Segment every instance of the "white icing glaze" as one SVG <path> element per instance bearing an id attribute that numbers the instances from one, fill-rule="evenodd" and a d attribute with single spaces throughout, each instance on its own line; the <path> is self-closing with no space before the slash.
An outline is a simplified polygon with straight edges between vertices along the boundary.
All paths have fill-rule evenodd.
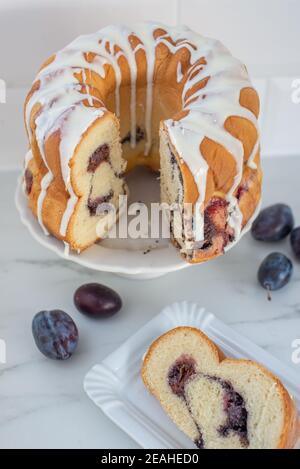
<path id="1" fill-rule="evenodd" d="M 182 65 L 180 61 L 179 61 L 177 65 L 177 83 L 180 83 L 183 78 L 182 67 Z"/>
<path id="2" fill-rule="evenodd" d="M 70 253 L 70 247 L 68 243 L 64 242 L 64 256 L 68 258 Z"/>
<path id="3" fill-rule="evenodd" d="M 183 109 L 189 111 L 188 115 L 179 121 L 167 120 L 166 124 L 171 140 L 180 156 L 187 164 L 194 177 L 199 193 L 199 197 L 195 207 L 194 237 L 196 241 L 204 241 L 204 223 L 203 208 L 205 197 L 208 166 L 201 152 L 201 144 L 205 137 L 209 138 L 220 144 L 235 157 L 237 170 L 232 187 L 227 195 L 227 199 L 229 203 L 229 212 L 228 223 L 234 229 L 235 238 L 240 237 L 242 222 L 242 215 L 236 198 L 234 194 L 240 183 L 242 178 L 244 159 L 244 152 L 242 143 L 227 132 L 224 126 L 226 119 L 232 116 L 243 117 L 251 121 L 257 130 L 257 120 L 253 113 L 239 104 L 241 89 L 251 86 L 245 67 L 236 59 L 230 55 L 226 48 L 217 41 L 205 39 L 198 35 L 194 37 L 190 31 L 185 31 L 185 36 L 197 47 L 196 51 L 191 47 L 191 66 L 183 91 Z M 189 95 L 188 99 L 185 99 L 187 93 L 195 85 L 207 77 L 210 77 L 205 87 Z M 259 146 L 258 140 L 252 151 L 248 164 L 255 168 L 253 162 Z M 200 57 L 205 57 L 206 65 L 195 65 Z"/>
<path id="4" fill-rule="evenodd" d="M 87 85 L 89 73 L 94 72 L 105 79 L 105 65 L 110 64 L 115 74 L 115 112 L 118 117 L 120 113 L 120 88 L 122 80 L 119 59 L 125 56 L 130 70 L 130 84 L 131 90 L 130 103 L 131 147 L 136 145 L 136 84 L 137 74 L 136 53 L 140 50 L 144 51 L 147 61 L 147 79 L 145 121 L 146 138 L 145 155 L 149 153 L 152 141 L 151 126 L 153 99 L 153 82 L 156 48 L 161 43 L 166 45 L 173 55 L 184 47 L 190 52 L 190 66 L 184 76 L 182 72 L 182 64 L 177 62 L 177 82 L 185 81 L 182 94 L 182 107 L 189 113 L 179 121 L 167 120 L 165 124 L 171 140 L 180 156 L 186 163 L 194 176 L 199 194 L 195 212 L 194 235 L 197 241 L 204 239 L 203 205 L 206 189 L 206 180 L 208 167 L 200 149 L 203 139 L 207 137 L 217 142 L 232 154 L 236 161 L 236 174 L 232 187 L 227 196 L 229 204 L 229 215 L 228 222 L 234 229 L 236 238 L 240 236 L 242 217 L 234 194 L 241 181 L 243 169 L 244 153 L 241 142 L 229 134 L 224 127 L 227 118 L 231 116 L 244 117 L 253 123 L 258 133 L 256 117 L 239 103 L 240 93 L 243 88 L 251 86 L 245 67 L 218 41 L 202 37 L 183 26 L 171 27 L 153 23 L 142 23 L 131 28 L 120 26 L 109 26 L 93 34 L 81 36 L 55 55 L 55 59 L 38 73 L 37 79 L 40 83 L 39 88 L 33 93 L 26 106 L 26 120 L 28 133 L 31 141 L 30 120 L 33 108 L 37 103 L 42 107 L 36 119 L 36 137 L 42 158 L 48 171 L 42 180 L 41 191 L 38 201 L 38 220 L 46 233 L 42 218 L 43 204 L 52 176 L 44 151 L 44 144 L 47 137 L 56 128 L 62 128 L 60 150 L 62 173 L 70 197 L 61 223 L 60 232 L 64 237 L 77 200 L 71 184 L 69 162 L 84 132 L 105 110 L 95 110 L 94 105 L 105 106 L 96 98 L 91 96 L 92 90 L 88 85 L 84 92 L 74 73 L 82 73 L 84 81 Z M 195 85 L 205 78 L 210 78 L 205 87 L 187 96 L 187 92 Z M 248 160 L 249 167 L 256 169 L 254 159 L 259 148 L 259 137 Z M 134 50 L 130 37 L 133 33 L 140 40 Z M 154 39 L 154 31 L 159 28 L 168 31 Z M 94 60 L 88 60 L 87 53 L 95 54 Z M 198 64 L 201 57 L 205 58 L 205 64 Z M 82 102 L 87 101 L 89 108 Z M 168 41 L 171 36 L 173 43 Z"/>
<path id="5" fill-rule="evenodd" d="M 42 210 L 48 187 L 53 180 L 53 176 L 48 164 L 45 154 L 44 147 L 45 141 L 48 135 L 55 130 L 57 123 L 62 121 L 61 116 L 65 115 L 73 107 L 81 103 L 85 100 L 90 100 L 90 95 L 80 92 L 81 88 L 74 76 L 74 71 L 60 68 L 52 72 L 42 71 L 38 79 L 40 80 L 40 87 L 31 97 L 27 103 L 25 115 L 28 133 L 31 142 L 32 136 L 30 125 L 30 118 L 33 107 L 37 104 L 41 105 L 41 110 L 35 120 L 36 126 L 35 134 L 40 153 L 48 172 L 46 173 L 41 182 L 41 189 L 37 203 L 37 218 L 45 234 L 49 234 L 43 222 Z M 67 171 L 68 163 L 73 154 L 71 152 L 61 165 L 63 174 Z M 79 126 L 77 134 L 77 143 L 79 142 L 82 134 Z M 70 213 L 70 207 L 75 205 L 69 201 L 66 212 Z M 95 108 L 87 108 L 81 105 L 82 113 L 85 109 L 89 109 L 93 112 Z M 61 143 L 69 139 L 69 136 L 61 138 Z M 73 190 L 70 198 L 74 202 Z M 78 117 L 78 123 L 79 125 L 82 117 Z M 79 73 L 80 69 L 74 70 Z M 65 220 L 67 216 L 62 217 Z"/>
<path id="6" fill-rule="evenodd" d="M 60 228 L 60 235 L 65 236 L 70 218 L 73 213 L 77 201 L 77 197 L 72 188 L 69 162 L 70 158 L 70 155 L 73 155 L 81 137 L 86 131 L 95 121 L 98 118 L 104 115 L 103 109 L 99 108 L 86 107 L 82 103 L 75 105 L 67 111 L 67 115 L 63 115 L 63 123 L 58 125 L 61 130 L 60 151 L 62 174 L 65 184 L 65 186 L 70 196 L 68 200 L 67 207 L 62 218 Z"/>
<path id="7" fill-rule="evenodd" d="M 32 151 L 33 150 L 29 149 L 26 154 L 25 156 L 24 163 L 24 169 L 26 170 L 30 161 L 33 157 Z"/>
<path id="8" fill-rule="evenodd" d="M 47 190 L 53 178 L 52 174 L 50 170 L 48 170 L 48 171 L 43 178 L 41 182 L 41 189 L 40 194 L 38 198 L 37 205 L 37 213 L 38 221 L 40 225 L 43 230 L 45 235 L 49 235 L 49 233 L 45 226 L 43 222 L 42 212 L 44 200 L 47 192 Z"/>

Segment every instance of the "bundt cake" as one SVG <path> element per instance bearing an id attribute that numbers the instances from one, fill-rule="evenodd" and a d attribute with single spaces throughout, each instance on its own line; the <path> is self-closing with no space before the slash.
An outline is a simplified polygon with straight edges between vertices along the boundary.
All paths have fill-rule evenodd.
<path id="1" fill-rule="evenodd" d="M 26 158 L 25 187 L 31 209 L 46 234 L 51 234 L 79 252 L 106 236 L 104 219 L 110 215 L 100 206 L 110 203 L 118 213 L 119 196 L 127 193 L 125 173 L 140 164 L 160 172 L 162 203 L 188 208 L 179 222 L 173 211 L 169 218 L 171 238 L 188 262 L 200 262 L 221 254 L 240 238 L 246 226 L 250 224 L 261 197 L 261 172 L 259 156 L 259 133 L 257 125 L 259 99 L 249 80 L 246 68 L 218 41 L 205 38 L 185 27 L 168 27 L 160 24 L 144 23 L 131 27 L 109 26 L 94 34 L 81 36 L 49 59 L 41 68 L 26 99 L 25 106 L 25 119 L 30 147 Z"/>
<path id="2" fill-rule="evenodd" d="M 294 448 L 300 435 L 300 426 L 295 405 L 289 394 L 279 380 L 259 364 L 248 360 L 227 359 L 216 345 L 198 329 L 189 327 L 178 327 L 159 337 L 151 346 L 144 359 L 142 370 L 142 378 L 147 388 L 160 402 L 164 409 L 179 428 L 201 449 L 275 449 Z"/>

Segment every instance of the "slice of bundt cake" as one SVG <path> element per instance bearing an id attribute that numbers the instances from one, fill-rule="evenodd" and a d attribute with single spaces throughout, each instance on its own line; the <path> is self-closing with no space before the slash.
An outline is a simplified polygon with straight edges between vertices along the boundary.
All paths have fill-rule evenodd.
<path id="1" fill-rule="evenodd" d="M 187 327 L 178 327 L 159 337 L 151 346 L 144 359 L 142 370 L 142 378 L 147 388 L 160 402 L 163 408 L 180 429 L 201 449 L 275 449 L 294 448 L 300 435 L 300 426 L 295 406 L 288 392 L 277 378 L 259 364 L 248 360 L 239 360 L 226 358 L 217 346 L 198 329 Z"/>

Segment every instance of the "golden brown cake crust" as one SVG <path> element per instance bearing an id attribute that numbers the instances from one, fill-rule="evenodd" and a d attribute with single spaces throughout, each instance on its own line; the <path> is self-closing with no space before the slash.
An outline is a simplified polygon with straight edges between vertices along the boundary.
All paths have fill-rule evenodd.
<path id="1" fill-rule="evenodd" d="M 228 132 L 242 142 L 245 151 L 244 158 L 244 169 L 241 183 L 236 191 L 235 195 L 239 194 L 239 206 L 243 216 L 242 226 L 245 227 L 253 216 L 261 200 L 262 178 L 262 171 L 260 161 L 260 150 L 259 148 L 254 160 L 257 168 L 253 169 L 246 164 L 258 137 L 256 129 L 250 122 L 243 118 L 232 116 L 226 120 L 225 127 Z M 225 199 L 226 195 L 232 184 L 236 173 L 236 165 L 233 157 L 226 149 L 210 139 L 205 138 L 201 144 L 201 152 L 204 156 L 209 166 L 205 200 L 205 209 L 213 197 L 218 197 Z M 187 203 L 195 204 L 199 195 L 194 178 L 186 163 L 181 160 L 176 149 L 173 145 L 172 150 L 176 157 L 179 164 L 184 182 L 185 192 L 184 202 Z M 223 238 L 216 238 L 210 248 L 204 251 L 199 250 L 192 258 L 184 258 L 191 263 L 200 263 L 219 256 L 223 254 Z M 259 113 L 259 99 L 256 91 L 252 88 L 246 88 L 241 91 L 240 98 L 240 104 L 250 110 L 258 117 Z M 178 114 L 177 118 L 180 119 L 183 114 Z M 178 244 L 173 240 L 174 246 Z"/>
<path id="2" fill-rule="evenodd" d="M 143 363 L 141 371 L 142 380 L 147 388 L 155 397 L 160 402 L 160 397 L 147 379 L 147 367 L 155 351 L 162 341 L 176 335 L 177 331 L 187 331 L 200 337 L 202 341 L 204 341 L 210 349 L 212 354 L 216 359 L 219 364 L 224 363 L 232 364 L 233 366 L 237 363 L 244 363 L 256 367 L 273 380 L 282 397 L 282 401 L 284 404 L 284 415 L 285 417 L 281 435 L 276 449 L 294 449 L 299 441 L 300 439 L 300 422 L 296 406 L 294 401 L 279 379 L 267 369 L 258 363 L 250 360 L 242 359 L 235 359 L 227 358 L 220 348 L 212 341 L 200 330 L 192 327 L 183 326 L 172 329 L 156 339 L 150 346 L 143 360 Z"/>

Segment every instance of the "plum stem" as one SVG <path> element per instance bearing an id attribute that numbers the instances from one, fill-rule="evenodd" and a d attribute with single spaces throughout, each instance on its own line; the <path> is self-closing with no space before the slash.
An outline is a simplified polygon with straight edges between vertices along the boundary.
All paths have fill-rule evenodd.
<path id="1" fill-rule="evenodd" d="M 268 301 L 272 301 L 271 289 L 269 285 L 266 286 L 267 291 L 267 295 Z"/>

